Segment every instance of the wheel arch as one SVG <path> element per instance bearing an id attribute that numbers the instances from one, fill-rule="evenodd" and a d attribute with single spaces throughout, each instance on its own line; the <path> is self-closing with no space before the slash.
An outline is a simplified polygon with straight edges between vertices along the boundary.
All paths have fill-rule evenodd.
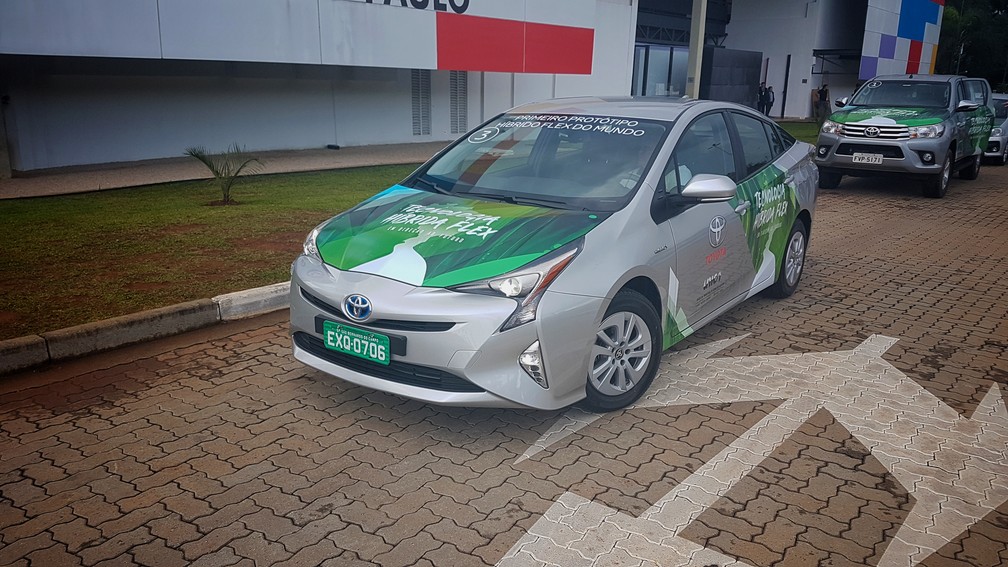
<path id="1" fill-rule="evenodd" d="M 645 276 L 636 276 L 624 284 L 617 292 L 629 289 L 637 292 L 644 296 L 653 306 L 661 320 L 662 310 L 662 302 L 661 295 L 657 286 L 652 279 Z"/>

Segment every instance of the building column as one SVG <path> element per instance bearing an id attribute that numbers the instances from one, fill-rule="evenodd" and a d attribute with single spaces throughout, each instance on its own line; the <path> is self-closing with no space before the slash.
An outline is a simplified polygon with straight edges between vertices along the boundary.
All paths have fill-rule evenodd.
<path id="1" fill-rule="evenodd" d="M 686 92 L 690 98 L 699 99 L 700 90 L 701 72 L 702 65 L 707 7 L 707 0 L 693 0 L 687 76 Z"/>

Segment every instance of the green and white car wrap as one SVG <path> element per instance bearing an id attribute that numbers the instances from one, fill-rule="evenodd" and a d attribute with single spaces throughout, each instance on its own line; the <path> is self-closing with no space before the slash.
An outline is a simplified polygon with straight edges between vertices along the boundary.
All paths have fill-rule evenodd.
<path id="1" fill-rule="evenodd" d="M 816 160 L 823 188 L 837 187 L 843 175 L 857 176 L 898 175 L 925 181 L 925 194 L 932 197 L 944 197 L 951 174 L 958 171 L 964 179 L 976 179 L 993 123 L 993 112 L 990 106 L 990 87 L 984 79 L 973 79 L 959 76 L 898 75 L 877 77 L 866 83 L 848 100 L 838 101 L 844 106 L 823 123 L 817 143 Z"/>
<path id="2" fill-rule="evenodd" d="M 615 358 L 640 367 L 629 374 L 637 379 L 646 368 L 656 369 L 658 355 L 728 309 L 778 282 L 794 225 L 807 236 L 814 211 L 816 175 L 809 145 L 791 140 L 774 160 L 737 183 L 726 177 L 698 176 L 696 186 L 712 182 L 720 192 L 696 199 L 674 196 L 682 205 L 674 215 L 655 218 L 655 205 L 677 139 L 699 115 L 715 112 L 744 114 L 776 128 L 751 110 L 724 103 L 689 101 L 643 104 L 627 99 L 585 98 L 527 105 L 488 122 L 431 160 L 409 178 L 315 228 L 292 267 L 291 324 L 296 359 L 352 383 L 424 401 L 448 405 L 558 409 L 592 396 L 589 378 L 609 354 L 598 354 L 613 306 L 645 301 L 655 313 L 653 334 L 646 313 L 634 307 L 627 312 L 626 329 L 646 343 L 627 342 Z M 635 153 L 645 160 L 622 190 L 609 181 L 591 185 L 576 197 L 555 205 L 561 193 L 581 186 L 545 176 L 537 184 L 531 175 L 575 158 L 591 142 L 554 126 L 558 123 L 641 123 L 628 133 L 593 130 L 607 141 L 620 144 L 649 128 L 648 144 Z M 499 178 L 485 177 L 464 189 L 447 177 L 427 175 L 460 154 L 476 150 L 484 165 L 463 167 L 467 174 L 546 149 L 556 150 L 556 162 L 507 166 Z M 485 196 L 507 178 L 517 179 L 518 193 Z M 615 388 L 612 408 L 629 403 L 640 393 Z M 580 168 L 557 168 L 575 177 Z M 514 119 L 532 115 L 545 118 L 539 121 Z M 602 195 L 595 207 L 587 196 Z"/>

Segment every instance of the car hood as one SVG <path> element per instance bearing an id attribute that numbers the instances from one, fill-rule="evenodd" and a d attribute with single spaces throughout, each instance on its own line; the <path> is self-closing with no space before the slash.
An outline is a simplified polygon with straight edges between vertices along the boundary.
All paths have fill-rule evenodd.
<path id="1" fill-rule="evenodd" d="M 842 124 L 860 123 L 878 125 L 926 126 L 940 123 L 949 118 L 950 112 L 943 108 L 886 107 L 856 107 L 837 111 L 829 119 Z"/>
<path id="2" fill-rule="evenodd" d="M 329 221 L 319 231 L 316 244 L 323 261 L 341 270 L 375 274 L 418 286 L 446 287 L 501 275 L 527 264 L 587 233 L 604 220 L 607 215 L 480 200 L 428 192 L 396 185 Z"/>

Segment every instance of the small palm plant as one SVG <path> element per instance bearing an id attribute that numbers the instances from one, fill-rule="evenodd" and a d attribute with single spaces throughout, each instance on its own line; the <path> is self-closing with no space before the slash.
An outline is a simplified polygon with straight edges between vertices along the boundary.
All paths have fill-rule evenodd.
<path id="1" fill-rule="evenodd" d="M 224 153 L 218 154 L 209 154 L 204 146 L 194 146 L 186 149 L 185 154 L 195 158 L 206 166 L 220 186 L 222 197 L 221 204 L 227 205 L 236 203 L 231 198 L 231 189 L 239 176 L 243 174 L 255 174 L 262 170 L 262 163 L 256 158 L 250 156 L 235 142 Z"/>

